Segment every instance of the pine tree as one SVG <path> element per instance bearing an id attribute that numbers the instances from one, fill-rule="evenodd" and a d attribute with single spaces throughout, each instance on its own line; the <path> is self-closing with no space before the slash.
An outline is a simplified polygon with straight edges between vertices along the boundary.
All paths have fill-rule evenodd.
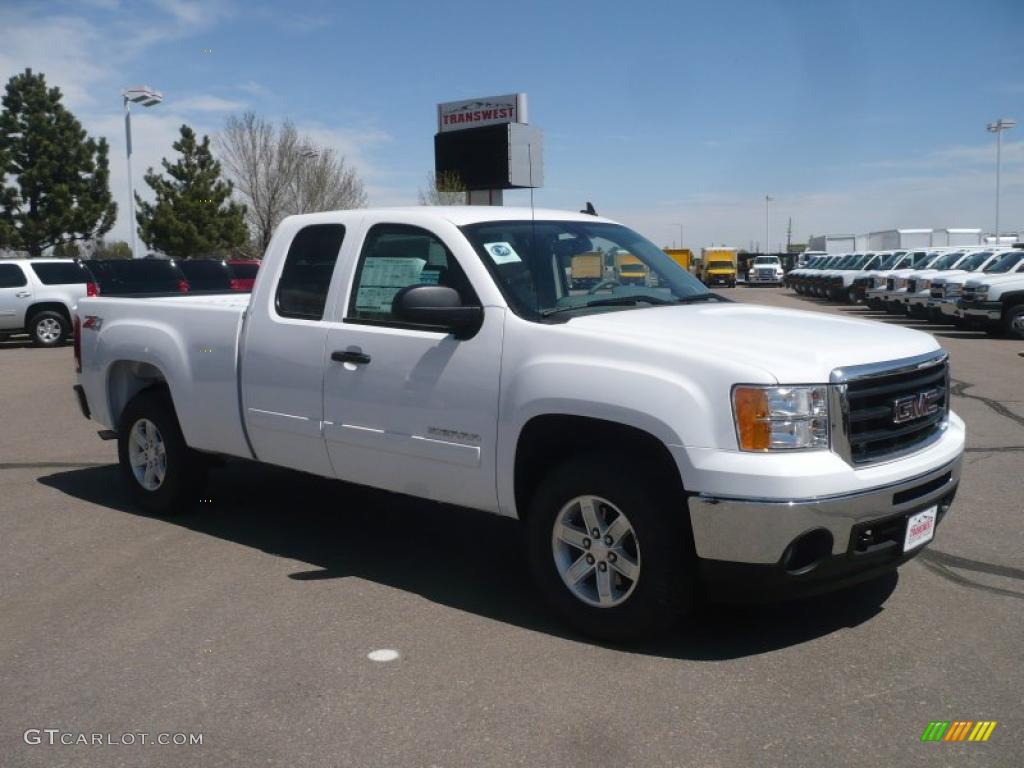
<path id="1" fill-rule="evenodd" d="M 115 221 L 117 208 L 109 189 L 108 146 L 106 140 L 90 138 L 75 117 L 62 106 L 60 88 L 47 88 L 44 75 L 28 70 L 12 77 L 7 83 L 0 113 L 0 246 L 27 251 L 32 257 L 41 255 L 47 248 L 100 236 L 109 231 Z"/>
<path id="2" fill-rule="evenodd" d="M 221 165 L 212 156 L 207 135 L 198 143 L 194 131 L 186 125 L 182 125 L 180 138 L 172 146 L 182 156 L 173 164 L 164 158 L 162 164 L 168 178 L 150 168 L 144 178 L 156 195 L 153 203 L 145 202 L 136 194 L 137 216 L 141 237 L 148 247 L 176 258 L 202 257 L 231 252 L 247 243 L 248 234 L 244 219 L 245 207 L 231 201 L 232 185 L 221 178 Z"/>

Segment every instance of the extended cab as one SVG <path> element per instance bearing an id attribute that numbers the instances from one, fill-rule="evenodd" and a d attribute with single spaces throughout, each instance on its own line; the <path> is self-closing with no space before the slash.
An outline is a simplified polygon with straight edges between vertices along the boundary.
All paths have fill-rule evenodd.
<path id="1" fill-rule="evenodd" d="M 527 527 L 525 559 L 547 601 L 575 628 L 616 639 L 646 633 L 683 612 L 701 595 L 722 599 L 810 594 L 873 577 L 913 557 L 931 540 L 958 488 L 965 436 L 963 422 L 950 409 L 948 357 L 930 335 L 874 322 L 735 303 L 710 292 L 660 249 L 623 225 L 591 215 L 515 208 L 451 207 L 330 212 L 290 217 L 278 226 L 250 295 L 83 299 L 78 306 L 77 391 L 83 412 L 117 437 L 121 471 L 139 506 L 163 514 L 195 505 L 211 455 L 239 457 L 517 518 Z M 584 294 L 569 285 L 572 256 L 600 251 L 632 253 L 652 277 L 650 286 L 623 285 L 613 279 Z"/>

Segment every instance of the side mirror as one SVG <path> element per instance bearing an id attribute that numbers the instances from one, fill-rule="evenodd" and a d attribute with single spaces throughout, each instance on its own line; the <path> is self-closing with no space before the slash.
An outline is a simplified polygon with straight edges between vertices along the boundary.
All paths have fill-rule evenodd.
<path id="1" fill-rule="evenodd" d="M 458 292 L 452 288 L 445 286 L 423 284 L 405 287 L 394 296 L 391 313 L 400 321 L 433 329 L 450 332 L 457 338 L 467 338 L 475 334 L 483 323 L 483 308 L 479 306 L 463 306 Z"/>

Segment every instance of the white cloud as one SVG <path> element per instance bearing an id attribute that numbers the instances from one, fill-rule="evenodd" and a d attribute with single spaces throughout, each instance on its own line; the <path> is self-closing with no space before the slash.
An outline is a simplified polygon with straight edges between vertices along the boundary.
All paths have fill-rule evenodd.
<path id="1" fill-rule="evenodd" d="M 200 95 L 176 100 L 173 105 L 176 109 L 188 112 L 194 111 L 201 112 L 215 112 L 238 111 L 246 108 L 247 104 L 241 101 L 226 99 L 211 95 Z"/>
<path id="2" fill-rule="evenodd" d="M 271 91 L 261 84 L 255 81 L 248 81 L 237 86 L 239 90 L 256 97 L 265 97 L 270 95 Z"/>
<path id="3" fill-rule="evenodd" d="M 95 52 L 103 48 L 102 37 L 92 25 L 81 19 L 63 16 L 40 18 L 29 17 L 12 9 L 0 10 L 0 29 L 4 30 L 3 43 L 0 47 L 0 82 L 4 83 L 12 76 L 29 68 L 36 72 L 44 73 L 50 86 L 59 86 L 64 96 L 65 103 L 71 110 L 95 104 L 94 85 L 114 75 L 109 58 L 96 56 Z"/>

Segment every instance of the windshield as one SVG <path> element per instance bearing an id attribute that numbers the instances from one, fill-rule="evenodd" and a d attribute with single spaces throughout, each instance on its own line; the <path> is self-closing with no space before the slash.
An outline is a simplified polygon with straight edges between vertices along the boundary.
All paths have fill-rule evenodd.
<path id="1" fill-rule="evenodd" d="M 884 270 L 890 268 L 897 259 L 901 258 L 901 256 L 897 254 L 889 254 L 881 258 L 881 262 L 876 266 L 880 269 Z"/>
<path id="2" fill-rule="evenodd" d="M 859 269 L 861 264 L 865 262 L 868 257 L 862 254 L 858 254 L 845 264 L 842 267 L 843 270 L 852 270 Z"/>
<path id="3" fill-rule="evenodd" d="M 489 270 L 506 299 L 517 314 L 535 320 L 557 313 L 609 311 L 656 305 L 719 299 L 659 248 L 635 232 L 621 225 L 601 222 L 512 220 L 476 223 L 460 228 Z M 603 278 L 591 288 L 574 287 L 571 273 L 572 257 L 584 253 L 597 253 L 603 257 Z M 639 284 L 633 279 L 625 283 L 615 255 L 627 254 L 640 262 L 629 264 L 626 273 L 644 272 Z M 723 261 L 722 266 L 732 268 L 732 263 Z"/>
<path id="4" fill-rule="evenodd" d="M 731 270 L 733 267 L 733 263 L 726 261 L 712 261 L 708 263 L 708 269 L 724 269 Z"/>
<path id="5" fill-rule="evenodd" d="M 960 264 L 958 268 L 965 271 L 975 271 L 992 255 L 992 251 L 982 251 L 971 255 Z"/>
<path id="6" fill-rule="evenodd" d="M 983 271 L 987 273 L 997 274 L 1010 272 L 1024 257 L 1024 251 L 1012 251 L 1004 254 L 989 265 Z"/>
<path id="7" fill-rule="evenodd" d="M 777 259 L 770 257 L 758 257 L 754 259 L 754 264 L 761 265 L 778 265 L 779 261 Z"/>
<path id="8" fill-rule="evenodd" d="M 962 253 L 954 252 L 945 255 L 932 264 L 930 268 L 941 271 L 950 269 L 957 261 L 963 257 Z"/>

